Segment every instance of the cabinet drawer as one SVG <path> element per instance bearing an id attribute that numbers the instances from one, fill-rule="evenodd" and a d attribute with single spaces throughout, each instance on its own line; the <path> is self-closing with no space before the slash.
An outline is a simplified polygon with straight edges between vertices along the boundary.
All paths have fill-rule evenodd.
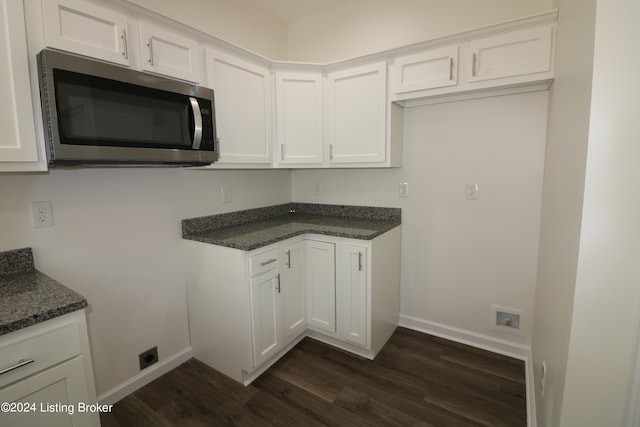
<path id="1" fill-rule="evenodd" d="M 66 324 L 52 329 L 45 323 L 29 327 L 0 337 L 0 372 L 7 370 L 0 375 L 0 388 L 4 386 L 41 371 L 77 355 L 81 354 L 81 348 L 78 329 L 75 323 Z"/>
<path id="2" fill-rule="evenodd" d="M 250 259 L 250 273 L 251 277 L 253 277 L 276 268 L 278 267 L 279 255 L 278 249 L 274 249 L 263 253 L 251 256 Z"/>

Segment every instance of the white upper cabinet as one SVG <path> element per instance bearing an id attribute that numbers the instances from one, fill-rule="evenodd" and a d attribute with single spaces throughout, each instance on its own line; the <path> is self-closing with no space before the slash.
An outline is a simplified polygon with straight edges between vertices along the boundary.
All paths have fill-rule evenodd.
<path id="1" fill-rule="evenodd" d="M 44 0 L 42 4 L 43 8 L 45 40 L 48 46 L 124 65 L 130 65 L 129 52 L 130 47 L 127 43 L 127 16 L 117 10 L 88 1 L 80 0 Z"/>
<path id="2" fill-rule="evenodd" d="M 323 93 L 322 76 L 320 72 L 310 73 L 276 72 L 275 77 L 276 121 L 276 149 L 279 153 L 276 163 L 280 165 L 323 165 Z"/>
<path id="3" fill-rule="evenodd" d="M 202 51 L 197 41 L 177 33 L 165 27 L 158 26 L 145 21 L 139 22 L 117 9 L 85 0 L 44 0 L 42 4 L 45 41 L 47 46 L 122 65 L 139 67 L 144 70 L 188 81 L 199 83 L 203 80 L 202 59 Z M 131 34 L 135 29 L 139 29 L 139 34 Z M 140 61 L 134 61 L 137 56 Z"/>
<path id="4" fill-rule="evenodd" d="M 215 109 L 217 136 L 219 138 L 220 154 L 219 164 L 268 164 L 272 163 L 271 146 L 272 119 L 271 112 L 271 85 L 270 74 L 267 68 L 211 48 L 207 48 L 205 54 L 208 85 L 215 90 Z"/>
<path id="5" fill-rule="evenodd" d="M 470 71 L 469 82 L 476 82 L 537 73 L 545 73 L 551 71 L 552 57 L 552 40 L 553 28 L 551 24 L 507 33 L 481 39 L 473 40 L 469 43 L 469 55 Z"/>
<path id="6" fill-rule="evenodd" d="M 21 1 L 9 0 L 0 0 L 0 7 L 0 60 L 0 97 L 3 101 L 0 108 L 0 170 L 28 170 L 27 163 L 33 164 L 38 161 L 38 154 L 35 129 L 34 115 L 29 76 L 28 59 L 23 5 Z"/>
<path id="7" fill-rule="evenodd" d="M 202 69 L 203 65 L 201 48 L 195 40 L 185 37 L 163 28 L 144 22 L 140 22 L 140 38 L 142 46 L 141 68 L 144 70 L 170 76 L 189 81 L 198 83 L 202 82 Z"/>
<path id="8" fill-rule="evenodd" d="M 384 163 L 386 159 L 387 117 L 387 103 L 386 62 L 379 62 L 371 64 L 328 73 L 326 94 L 327 104 L 326 110 L 327 116 L 327 140 L 329 152 L 329 161 L 331 165 L 339 164 Z"/>
<path id="9" fill-rule="evenodd" d="M 458 57 L 459 46 L 455 45 L 442 48 L 436 49 L 396 58 L 392 67 L 391 66 L 392 90 L 395 94 L 442 87 L 453 86 L 457 84 Z"/>
<path id="10" fill-rule="evenodd" d="M 477 30 L 466 35 L 458 35 L 451 37 L 451 42 L 449 46 L 430 48 L 428 42 L 422 50 L 418 46 L 411 48 L 411 53 L 394 59 L 390 68 L 390 100 L 406 107 L 418 105 L 457 100 L 521 91 L 547 89 L 554 76 L 554 66 L 555 46 L 554 42 L 555 22 L 549 22 L 549 16 L 540 16 L 541 22 L 524 19 L 522 26 L 510 23 L 484 30 Z M 485 37 L 480 36 L 488 33 L 493 35 Z M 439 46 L 444 42 L 439 41 Z"/>

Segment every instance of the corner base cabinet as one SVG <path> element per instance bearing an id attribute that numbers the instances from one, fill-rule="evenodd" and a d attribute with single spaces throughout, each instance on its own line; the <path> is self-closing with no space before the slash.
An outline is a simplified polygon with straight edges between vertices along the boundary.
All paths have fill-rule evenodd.
<path id="1" fill-rule="evenodd" d="M 251 251 L 246 251 L 189 240 L 183 240 L 186 269 L 191 341 L 194 357 L 246 386 L 306 336 L 372 359 L 387 341 L 398 324 L 400 304 L 400 228 L 397 227 L 371 240 L 361 240 L 313 234 L 302 235 Z"/>

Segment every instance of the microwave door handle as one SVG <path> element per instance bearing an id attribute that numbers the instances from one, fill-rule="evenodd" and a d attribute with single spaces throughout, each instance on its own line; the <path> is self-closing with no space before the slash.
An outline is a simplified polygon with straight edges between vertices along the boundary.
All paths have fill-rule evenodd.
<path id="1" fill-rule="evenodd" d="M 199 105 L 196 98 L 192 97 L 189 97 L 192 109 L 193 116 L 194 128 L 192 146 L 193 150 L 199 150 L 202 140 L 202 116 Z"/>

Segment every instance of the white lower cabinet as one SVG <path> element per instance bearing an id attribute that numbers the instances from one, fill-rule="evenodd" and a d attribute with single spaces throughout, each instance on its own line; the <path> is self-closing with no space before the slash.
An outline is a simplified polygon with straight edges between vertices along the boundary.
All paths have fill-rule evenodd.
<path id="1" fill-rule="evenodd" d="M 279 322 L 278 321 L 279 307 L 278 294 L 280 290 L 280 276 L 276 269 L 272 271 L 250 279 L 251 318 L 253 355 L 253 361 L 254 367 L 258 367 L 276 354 L 280 347 L 280 335 L 278 331 Z"/>
<path id="2" fill-rule="evenodd" d="M 322 332 L 334 334 L 336 331 L 336 307 L 335 303 L 336 291 L 335 260 L 335 243 L 307 240 L 306 278 L 308 315 L 307 322 L 309 328 Z"/>
<path id="3" fill-rule="evenodd" d="M 284 245 L 282 258 L 283 264 L 281 270 L 279 288 L 282 294 L 281 298 L 283 303 L 282 313 L 283 323 L 283 331 L 285 341 L 295 338 L 305 331 L 306 327 L 306 310 L 304 265 L 305 257 L 305 248 L 304 241 L 300 241 L 289 245 Z"/>
<path id="4" fill-rule="evenodd" d="M 194 357 L 200 360 L 241 383 L 248 384 L 280 356 L 304 336 L 306 325 L 305 289 L 303 280 L 304 268 L 304 239 L 294 238 L 252 251 L 246 251 L 187 240 L 183 240 L 187 278 L 191 341 Z"/>
<path id="5" fill-rule="evenodd" d="M 342 300 L 342 306 L 340 311 L 342 315 L 342 339 L 358 345 L 364 346 L 368 344 L 367 336 L 368 326 L 368 307 L 369 282 L 367 273 L 368 261 L 367 256 L 369 247 L 344 243 L 341 248 L 339 271 L 339 284 L 341 285 L 340 296 Z"/>
<path id="6" fill-rule="evenodd" d="M 308 336 L 372 359 L 386 342 L 398 325 L 400 302 L 400 228 L 397 227 L 369 241 L 318 235 L 304 235 L 249 252 L 190 240 L 183 240 L 186 267 L 191 341 L 193 356 L 246 386 L 304 337 Z"/>
<path id="7" fill-rule="evenodd" d="M 8 410 L 0 411 L 0 425 L 37 427 L 38 426 L 99 426 L 100 422 L 98 412 L 91 410 L 92 405 L 97 405 L 83 309 L 76 312 L 10 333 L 0 337 L 0 402 L 8 403 Z"/>
<path id="8" fill-rule="evenodd" d="M 380 351 L 395 329 L 399 322 L 400 299 L 400 228 L 398 227 L 370 240 L 360 240 L 328 236 L 312 235 L 307 237 L 307 279 L 306 283 L 308 298 L 307 336 L 341 348 L 371 359 Z"/>

